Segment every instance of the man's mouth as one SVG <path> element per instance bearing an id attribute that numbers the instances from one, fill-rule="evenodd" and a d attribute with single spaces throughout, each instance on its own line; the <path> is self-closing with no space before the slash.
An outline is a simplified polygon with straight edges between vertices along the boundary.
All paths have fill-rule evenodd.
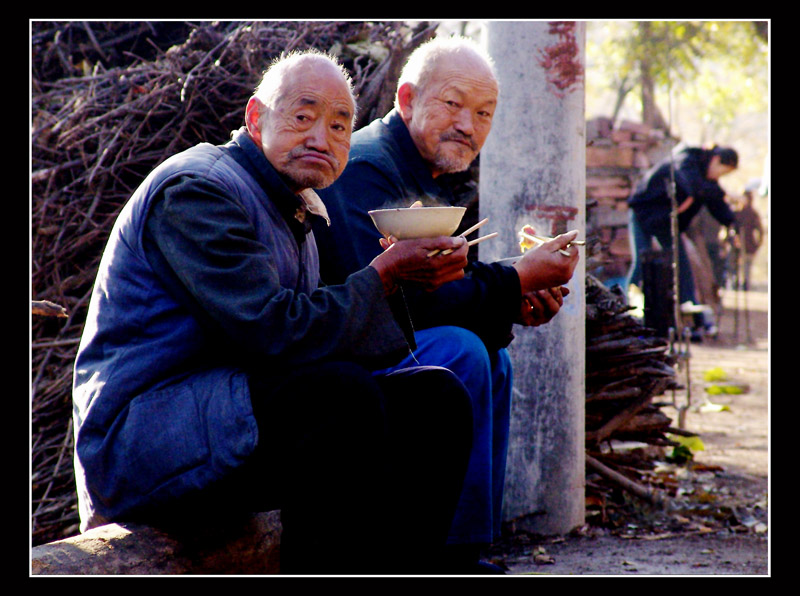
<path id="1" fill-rule="evenodd" d="M 328 158 L 319 154 L 311 154 L 307 153 L 299 156 L 298 159 L 304 162 L 312 164 L 326 165 L 330 167 L 334 167 L 332 161 Z"/>
<path id="2" fill-rule="evenodd" d="M 332 156 L 322 153 L 314 151 L 303 150 L 295 153 L 291 156 L 294 159 L 310 165 L 323 166 L 327 166 L 335 170 L 338 166 L 337 160 Z"/>
<path id="3" fill-rule="evenodd" d="M 473 139 L 469 137 L 459 134 L 449 133 L 451 134 L 446 134 L 441 137 L 441 142 L 454 142 L 463 145 L 467 147 L 473 151 L 477 151 L 477 146 Z"/>

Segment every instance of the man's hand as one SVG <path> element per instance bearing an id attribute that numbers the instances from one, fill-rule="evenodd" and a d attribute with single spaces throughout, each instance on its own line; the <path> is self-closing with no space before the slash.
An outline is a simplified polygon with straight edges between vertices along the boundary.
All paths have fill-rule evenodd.
<path id="1" fill-rule="evenodd" d="M 565 247 L 579 235 L 577 229 L 558 236 L 536 247 L 525 252 L 524 256 L 518 260 L 513 265 L 519 274 L 523 296 L 537 290 L 542 290 L 564 285 L 569 282 L 573 274 L 579 258 L 577 246 Z M 568 256 L 564 254 L 560 251 L 566 252 Z"/>
<path id="2" fill-rule="evenodd" d="M 393 292 L 399 282 L 412 282 L 420 285 L 429 291 L 433 291 L 445 283 L 463 278 L 466 265 L 468 248 L 466 240 L 462 237 L 440 236 L 442 237 L 398 241 L 392 237 L 388 239 L 382 238 L 380 242 L 385 251 L 374 259 L 369 265 L 377 270 L 384 284 L 387 294 Z M 428 253 L 436 249 L 441 251 L 452 249 L 452 253 L 446 255 L 440 254 L 428 258 Z"/>
<path id="3" fill-rule="evenodd" d="M 521 301 L 521 311 L 517 323 L 526 326 L 538 326 L 549 322 L 559 311 L 563 303 L 563 298 L 567 296 L 570 292 L 567 287 L 561 286 L 542 290 L 537 290 L 524 295 Z"/>

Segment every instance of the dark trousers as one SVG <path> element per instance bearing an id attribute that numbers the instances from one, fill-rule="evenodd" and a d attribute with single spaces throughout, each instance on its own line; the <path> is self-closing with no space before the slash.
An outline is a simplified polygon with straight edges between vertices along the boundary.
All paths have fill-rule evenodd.
<path id="1" fill-rule="evenodd" d="M 251 399 L 259 426 L 259 448 L 230 484 L 253 500 L 255 510 L 281 509 L 283 531 L 281 541 L 281 572 L 288 574 L 376 574 L 433 573 L 445 542 L 465 476 L 471 446 L 472 418 L 470 397 L 462 383 L 448 370 L 435 367 L 414 367 L 378 377 L 349 362 L 331 362 L 289 370 L 279 375 L 250 374 Z"/>
<path id="2" fill-rule="evenodd" d="M 672 233 L 669 220 L 654 229 L 645 229 L 639 221 L 634 210 L 631 209 L 629 217 L 629 231 L 632 242 L 632 261 L 627 281 L 627 285 L 634 284 L 641 286 L 642 282 L 641 261 L 643 252 L 651 249 L 652 238 L 655 237 L 664 251 L 672 258 L 673 244 Z M 682 242 L 678 240 L 678 248 L 679 302 L 683 303 L 687 301 L 697 302 L 695 291 L 694 279 L 688 256 Z"/>

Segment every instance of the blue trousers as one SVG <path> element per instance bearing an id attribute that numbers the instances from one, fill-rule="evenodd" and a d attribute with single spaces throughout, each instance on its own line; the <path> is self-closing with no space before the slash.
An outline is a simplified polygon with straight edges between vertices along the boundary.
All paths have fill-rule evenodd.
<path id="1" fill-rule="evenodd" d="M 664 251 L 672 252 L 672 234 L 669 220 L 655 230 L 647 231 L 642 227 L 637 218 L 634 210 L 629 209 L 629 234 L 631 249 L 632 261 L 628 276 L 626 285 L 635 284 L 641 288 L 642 284 L 641 257 L 642 252 L 651 249 L 652 237 L 656 238 Z M 678 253 L 679 299 L 680 303 L 691 301 L 696 303 L 694 280 L 688 256 L 681 241 L 678 241 Z"/>
<path id="2" fill-rule="evenodd" d="M 462 491 L 448 538 L 448 544 L 463 544 L 490 543 L 499 537 L 502 518 L 502 504 L 509 436 L 511 393 L 513 376 L 510 358 L 505 348 L 490 354 L 479 337 L 472 332 L 459 327 L 443 326 L 414 332 L 417 345 L 414 354 L 390 370 L 419 365 L 441 366 L 454 372 L 467 388 L 472 399 L 474 423 L 473 446 Z"/>

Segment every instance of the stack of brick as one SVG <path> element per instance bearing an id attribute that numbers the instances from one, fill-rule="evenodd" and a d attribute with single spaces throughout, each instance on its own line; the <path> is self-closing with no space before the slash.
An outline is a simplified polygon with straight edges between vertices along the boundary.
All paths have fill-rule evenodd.
<path id="1" fill-rule="evenodd" d="M 610 118 L 598 117 L 586 122 L 586 187 L 587 209 L 587 236 L 593 239 L 592 256 L 588 266 L 588 271 L 609 286 L 622 281 L 627 273 L 631 260 L 630 245 L 628 237 L 628 211 L 627 200 L 636 184 L 651 166 L 667 155 L 673 143 L 663 130 L 624 120 L 613 126 Z"/>

